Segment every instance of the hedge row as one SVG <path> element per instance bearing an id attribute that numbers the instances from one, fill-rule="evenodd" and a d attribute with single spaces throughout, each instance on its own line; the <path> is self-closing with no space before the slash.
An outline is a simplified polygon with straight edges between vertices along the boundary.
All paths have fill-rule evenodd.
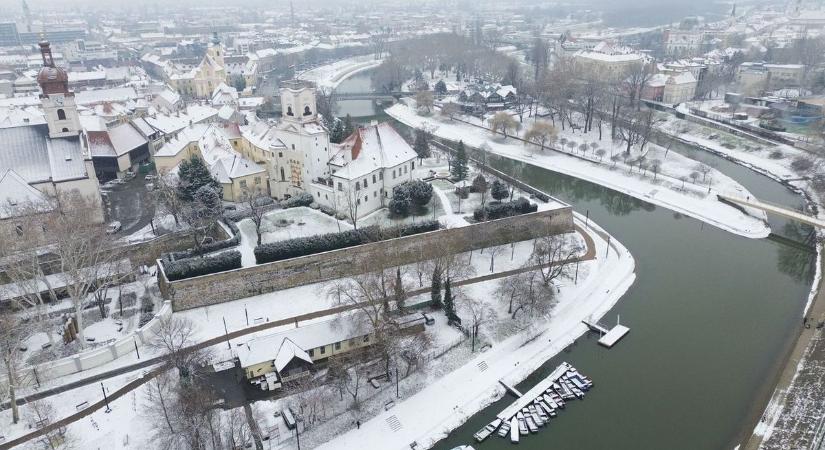
<path id="1" fill-rule="evenodd" d="M 232 247 L 234 247 L 240 244 L 240 232 L 236 224 L 231 220 L 225 220 L 225 223 L 232 232 L 234 236 L 231 238 L 202 245 L 200 251 L 196 248 L 192 248 L 184 251 L 172 252 L 164 256 L 164 259 L 174 261 L 197 257 L 206 254 Z"/>
<path id="2" fill-rule="evenodd" d="M 173 261 L 164 261 L 164 268 L 168 280 L 172 281 L 204 275 L 240 268 L 241 266 L 241 253 L 235 249 L 221 254 L 210 256 L 184 259 Z"/>
<path id="3" fill-rule="evenodd" d="M 431 220 L 418 223 L 381 229 L 375 225 L 359 229 L 291 239 L 272 243 L 263 244 L 255 248 L 254 252 L 257 264 L 273 262 L 335 250 L 346 248 L 387 239 L 401 237 L 436 230 L 440 227 L 438 221 Z"/>
<path id="4" fill-rule="evenodd" d="M 530 213 L 537 211 L 538 206 L 529 202 L 526 198 L 522 197 L 514 201 L 510 202 L 488 204 L 482 210 L 481 208 L 474 211 L 473 216 L 476 221 L 493 220 L 518 215 Z"/>
<path id="5" fill-rule="evenodd" d="M 303 192 L 286 200 L 282 204 L 283 208 L 291 208 L 305 206 L 303 207 L 308 207 L 315 201 L 311 193 Z"/>

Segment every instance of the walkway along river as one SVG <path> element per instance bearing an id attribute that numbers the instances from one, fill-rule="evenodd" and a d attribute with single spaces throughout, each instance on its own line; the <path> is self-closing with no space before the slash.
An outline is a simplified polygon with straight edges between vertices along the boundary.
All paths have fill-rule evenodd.
<path id="1" fill-rule="evenodd" d="M 604 320 L 613 321 L 618 313 L 633 332 L 611 351 L 597 346 L 594 337 L 582 337 L 570 351 L 551 360 L 518 387 L 526 390 L 565 359 L 593 378 L 597 387 L 589 393 L 586 402 L 575 403 L 544 432 L 524 439 L 519 446 L 529 449 L 731 449 L 750 431 L 753 416 L 761 414 L 784 356 L 802 323 L 801 316 L 811 286 L 814 255 L 802 248 L 773 241 L 742 238 L 594 184 L 524 164 L 521 179 L 572 204 L 577 211 L 590 213 L 590 217 L 621 241 L 633 254 L 637 262 L 637 282 Z M 718 157 L 689 149 L 678 149 L 719 169 L 743 184 L 757 197 L 788 206 L 798 206 L 800 198 L 775 181 Z M 435 448 L 446 449 L 472 441 L 472 434 L 488 422 L 512 398 L 505 398 L 474 416 Z M 799 242 L 806 231 L 777 217 L 769 219 L 774 232 Z M 510 448 L 510 442 L 495 437 L 476 447 L 482 449 Z M 495 157 L 491 165 L 508 173 L 521 164 Z"/>

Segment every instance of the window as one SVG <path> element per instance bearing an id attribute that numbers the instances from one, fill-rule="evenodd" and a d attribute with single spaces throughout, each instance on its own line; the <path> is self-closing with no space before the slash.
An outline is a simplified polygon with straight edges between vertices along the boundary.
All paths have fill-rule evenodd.
<path id="1" fill-rule="evenodd" d="M 374 191 L 373 194 L 374 198 L 377 198 L 377 191 Z"/>
<path id="2" fill-rule="evenodd" d="M 357 181 L 355 185 L 355 189 L 356 191 L 360 191 L 361 187 L 360 186 L 360 182 Z"/>
<path id="3" fill-rule="evenodd" d="M 57 112 L 57 116 L 58 120 L 66 120 L 66 115 L 64 110 L 62 109 L 58 109 Z"/>
<path id="4" fill-rule="evenodd" d="M 63 129 L 62 127 L 62 132 L 68 132 L 69 130 L 69 129 L 64 127 Z"/>
<path id="5" fill-rule="evenodd" d="M 309 106 L 305 106 L 304 112 L 303 114 L 304 116 L 308 116 L 312 115 L 312 114 L 310 110 Z"/>
<path id="6" fill-rule="evenodd" d="M 334 349 L 336 350 L 340 350 L 341 348 L 341 342 L 336 342 L 334 345 Z"/>
<path id="7" fill-rule="evenodd" d="M 395 179 L 396 177 L 396 173 L 394 169 L 392 172 L 392 178 Z"/>
<path id="8" fill-rule="evenodd" d="M 294 143 L 292 144 L 291 145 L 292 150 L 295 150 L 295 144 Z"/>
<path id="9" fill-rule="evenodd" d="M 368 181 L 365 177 L 364 182 L 364 188 L 367 188 L 368 186 Z"/>
<path id="10" fill-rule="evenodd" d="M 414 160 L 411 164 L 411 169 L 413 170 L 415 169 L 415 165 Z"/>
<path id="11" fill-rule="evenodd" d="M 365 195 L 364 200 L 365 203 L 368 202 L 368 196 L 366 196 Z"/>
<path id="12" fill-rule="evenodd" d="M 343 186 L 341 182 L 338 182 L 338 191 L 343 191 Z"/>
<path id="13" fill-rule="evenodd" d="M 361 201 L 359 197 L 356 202 L 356 205 L 360 205 L 361 203 Z"/>
<path id="14" fill-rule="evenodd" d="M 376 183 L 376 175 L 374 174 L 373 173 L 372 178 L 373 183 Z"/>
<path id="15" fill-rule="evenodd" d="M 280 171 L 281 181 L 285 181 L 285 175 L 284 168 L 282 167 L 280 167 Z"/>
<path id="16" fill-rule="evenodd" d="M 261 184 L 261 178 L 259 177 L 254 177 L 254 184 L 257 185 Z"/>
<path id="17" fill-rule="evenodd" d="M 379 172 L 379 179 L 382 180 L 383 180 L 383 172 Z"/>
<path id="18" fill-rule="evenodd" d="M 290 116 L 294 116 L 291 105 L 290 107 L 289 105 L 287 108 L 287 115 Z"/>
<path id="19" fill-rule="evenodd" d="M 242 189 L 247 187 L 247 183 L 246 180 L 241 180 L 239 184 Z"/>
<path id="20" fill-rule="evenodd" d="M 323 355 L 324 353 L 325 355 L 326 350 L 326 346 L 322 346 L 320 347 L 320 351 L 319 353 Z"/>
<path id="21" fill-rule="evenodd" d="M 407 174 L 408 172 L 408 170 L 407 166 L 404 166 L 404 174 Z"/>
<path id="22" fill-rule="evenodd" d="M 313 357 L 314 355 L 314 349 L 311 349 L 307 352 L 310 357 Z"/>
<path id="23" fill-rule="evenodd" d="M 278 157 L 281 158 L 283 157 L 283 153 L 282 152 L 278 152 Z"/>

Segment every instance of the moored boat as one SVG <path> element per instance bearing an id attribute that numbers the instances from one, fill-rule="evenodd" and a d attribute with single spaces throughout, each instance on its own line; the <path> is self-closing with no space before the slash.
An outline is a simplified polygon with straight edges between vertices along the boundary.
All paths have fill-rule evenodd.
<path id="1" fill-rule="evenodd" d="M 512 443 L 518 443 L 520 436 L 520 421 L 515 417 L 513 417 L 510 422 L 510 439 Z"/>

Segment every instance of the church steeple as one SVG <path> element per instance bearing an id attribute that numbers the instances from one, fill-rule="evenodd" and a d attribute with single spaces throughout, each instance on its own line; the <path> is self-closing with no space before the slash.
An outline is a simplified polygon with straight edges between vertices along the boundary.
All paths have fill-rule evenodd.
<path id="1" fill-rule="evenodd" d="M 64 69 L 56 66 L 49 42 L 44 40 L 39 43 L 43 65 L 38 74 L 37 79 L 42 91 L 40 97 L 44 113 L 49 129 L 49 136 L 53 138 L 77 136 L 80 130 L 79 118 L 73 94 L 68 88 L 68 75 Z"/>

